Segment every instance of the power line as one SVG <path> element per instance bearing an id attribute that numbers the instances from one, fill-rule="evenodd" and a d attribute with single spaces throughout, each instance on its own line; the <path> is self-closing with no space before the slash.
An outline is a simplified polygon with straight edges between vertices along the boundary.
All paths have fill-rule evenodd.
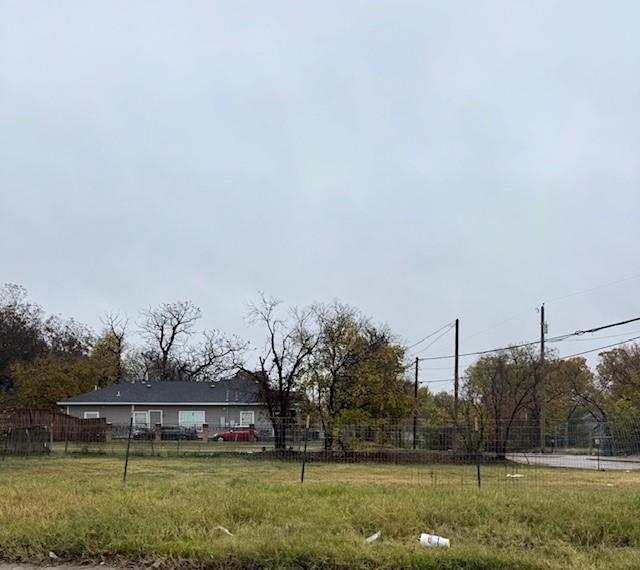
<path id="1" fill-rule="evenodd" d="M 470 334 L 464 336 L 467 339 L 474 338 L 478 336 L 483 333 L 496 328 L 508 322 L 512 321 L 516 318 L 532 310 L 533 309 L 528 308 L 528 309 L 518 311 L 517 313 L 514 313 L 510 316 L 493 324 L 483 328 L 479 330 L 474 331 Z"/>
<path id="2" fill-rule="evenodd" d="M 407 351 L 411 349 L 420 344 L 426 340 L 430 338 L 444 329 L 451 326 L 451 322 L 449 322 L 441 327 L 435 331 L 426 336 L 420 340 L 414 343 L 406 348 Z"/>
<path id="3" fill-rule="evenodd" d="M 579 295 L 585 294 L 605 288 L 629 281 L 640 279 L 640 274 L 636 274 L 628 277 L 604 284 L 588 289 L 568 294 L 551 299 L 546 302 L 550 303 Z"/>
<path id="4" fill-rule="evenodd" d="M 573 336 L 578 336 L 610 328 L 627 324 L 638 321 L 640 321 L 640 317 L 630 319 L 585 330 L 580 330 L 570 333 L 546 339 L 547 342 L 560 342 Z M 517 348 L 522 348 L 539 344 L 539 340 L 524 343 L 479 351 L 460 354 L 461 357 L 476 356 Z M 421 361 L 450 359 L 455 357 L 455 355 L 441 355 L 443 356 L 426 357 L 420 358 Z"/>
<path id="5" fill-rule="evenodd" d="M 580 352 L 560 357 L 561 361 L 562 360 L 598 351 L 617 346 L 631 342 L 640 339 L 640 336 L 637 336 L 630 338 L 620 342 L 611 344 L 593 349 Z"/>
<path id="6" fill-rule="evenodd" d="M 540 341 L 533 341 L 529 342 L 490 349 L 479 351 L 459 354 L 459 356 L 462 357 L 474 356 L 488 354 L 505 350 L 517 348 L 521 348 L 529 346 L 538 345 Z M 427 357 L 420 358 L 421 361 L 446 359 L 455 358 L 455 355 L 441 355 L 443 356 Z M 560 340 L 564 340 L 564 337 L 557 337 L 553 339 L 547 339 L 547 342 L 559 342 Z"/>
<path id="7" fill-rule="evenodd" d="M 605 339 L 616 338 L 630 334 L 635 334 L 640 333 L 640 330 L 633 331 L 628 331 L 624 333 L 620 333 L 612 335 L 600 336 L 596 337 L 580 338 L 572 338 L 564 339 L 568 342 L 592 342 L 596 340 L 603 340 Z"/>
<path id="8" fill-rule="evenodd" d="M 417 355 L 433 346 L 437 341 L 450 331 L 455 325 L 454 323 L 450 323 L 444 327 L 448 327 L 430 343 L 426 346 L 421 349 L 408 357 L 414 361 L 404 366 L 404 371 L 416 365 L 416 361 L 423 360 L 423 359 L 417 358 Z M 443 327 L 438 331 L 441 331 Z"/>
<path id="9" fill-rule="evenodd" d="M 414 358 L 417 354 L 419 354 L 425 351 L 435 344 L 435 343 L 452 329 L 455 325 L 451 322 L 446 330 L 445 330 L 439 335 L 430 343 L 429 344 L 413 354 Z"/>
<path id="10" fill-rule="evenodd" d="M 547 303 L 551 303 L 572 297 L 581 295 L 634 280 L 640 279 L 640 274 L 636 274 L 600 285 L 584 290 L 574 292 L 546 300 Z M 527 312 L 532 309 L 524 309 L 512 314 L 504 319 L 497 322 L 482 329 L 474 331 L 470 334 L 465 336 L 466 339 L 474 338 L 482 333 L 493 329 L 513 320 L 517 317 Z"/>
<path id="11" fill-rule="evenodd" d="M 431 384 L 449 382 L 453 382 L 455 378 L 446 378 L 448 379 L 430 380 L 421 380 L 420 379 L 419 384 Z"/>
<path id="12" fill-rule="evenodd" d="M 585 354 L 590 353 L 620 345 L 640 339 L 640 335 L 625 340 L 617 343 L 613 343 L 608 345 L 593 349 L 581 352 L 560 357 L 560 360 L 562 360 Z M 420 380 L 418 384 L 433 384 L 449 382 L 453 382 L 455 378 L 445 378 L 447 379 L 429 380 Z"/>
<path id="13" fill-rule="evenodd" d="M 612 324 L 602 326 L 586 330 L 580 330 L 573 333 L 576 335 L 581 335 L 591 333 L 610 328 L 627 324 L 634 322 L 640 321 L 640 317 L 634 318 Z"/>

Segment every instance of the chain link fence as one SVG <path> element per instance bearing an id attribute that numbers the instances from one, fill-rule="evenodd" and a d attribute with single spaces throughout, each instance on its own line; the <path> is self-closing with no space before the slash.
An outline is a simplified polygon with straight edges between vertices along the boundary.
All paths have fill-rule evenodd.
<path id="1" fill-rule="evenodd" d="M 258 430 L 253 427 L 239 427 L 216 431 L 205 425 L 196 426 L 115 424 L 96 422 L 67 430 L 35 425 L 5 426 L 0 427 L 0 449 L 3 459 L 14 456 L 108 456 L 121 458 L 152 457 L 158 458 L 201 457 L 240 459 L 250 461 L 268 460 L 301 464 L 301 478 L 312 478 L 313 466 L 325 464 L 360 464 L 373 467 L 404 466 L 411 469 L 411 477 L 430 484 L 447 485 L 483 485 L 488 484 L 551 485 L 593 472 L 618 472 L 640 477 L 640 419 L 622 418 L 605 422 L 580 417 L 545 430 L 543 442 L 537 422 L 514 420 L 484 420 L 444 426 L 435 426 L 409 420 L 393 425 L 305 426 L 293 421 L 281 422 L 273 429 Z"/>

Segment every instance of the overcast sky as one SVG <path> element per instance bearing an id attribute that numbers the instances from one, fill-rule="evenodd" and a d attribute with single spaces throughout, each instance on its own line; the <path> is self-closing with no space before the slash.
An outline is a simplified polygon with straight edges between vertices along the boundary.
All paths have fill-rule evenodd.
<path id="1" fill-rule="evenodd" d="M 260 290 L 297 305 L 338 298 L 358 307 L 411 343 L 459 316 L 461 320 L 461 348 L 468 351 L 537 338 L 537 305 L 546 300 L 550 336 L 640 315 L 640 204 L 640 2 L 371 2 L 240 2 L 70 2 L 0 1 L 0 282 L 21 283 L 48 311 L 74 317 L 97 327 L 105 310 L 121 310 L 135 316 L 144 305 L 189 298 L 204 310 L 203 324 L 260 340 L 244 319 L 248 304 Z M 558 344 L 560 355 L 596 347 L 617 339 Z M 450 334 L 420 356 L 450 353 Z M 425 370 L 425 378 L 448 378 L 449 370 Z M 633 325 L 607 334 L 638 331 Z M 445 368 L 445 361 L 424 367 Z"/>

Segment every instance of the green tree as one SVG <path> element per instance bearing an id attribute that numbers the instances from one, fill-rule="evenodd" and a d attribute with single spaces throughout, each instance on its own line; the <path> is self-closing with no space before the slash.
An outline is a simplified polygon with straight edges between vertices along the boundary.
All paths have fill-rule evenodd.
<path id="1" fill-rule="evenodd" d="M 598 385 L 604 396 L 604 407 L 610 416 L 618 418 L 625 417 L 640 417 L 640 344 L 632 344 L 614 349 L 600 354 L 600 361 L 596 368 Z"/>
<path id="2" fill-rule="evenodd" d="M 413 413 L 414 405 L 412 384 L 405 378 L 404 351 L 387 328 L 374 325 L 355 308 L 336 302 L 328 305 L 316 305 L 313 311 L 319 333 L 319 342 L 311 360 L 305 386 L 315 402 L 325 433 L 325 445 L 328 450 L 334 446 L 337 430 L 341 427 L 359 424 L 387 426 L 397 423 Z"/>
<path id="3" fill-rule="evenodd" d="M 97 388 L 95 381 L 96 375 L 90 358 L 86 357 L 75 358 L 63 355 L 50 354 L 38 357 L 29 364 L 19 363 L 14 366 L 13 371 L 15 382 L 15 403 L 17 407 L 39 409 L 55 409 L 57 401 Z"/>
<path id="4" fill-rule="evenodd" d="M 517 420 L 526 418 L 525 411 L 535 405 L 534 392 L 539 364 L 539 360 L 534 351 L 528 348 L 513 348 L 491 355 L 482 357 L 474 364 L 467 369 L 464 396 L 483 410 L 482 418 L 488 420 L 494 450 L 498 457 L 504 458 L 512 430 Z M 531 437 L 535 435 L 534 424 L 531 424 Z"/>
<path id="5" fill-rule="evenodd" d="M 567 422 L 571 417 L 589 415 L 597 419 L 603 419 L 601 393 L 594 384 L 594 376 L 584 358 L 573 358 L 568 360 L 552 359 L 546 363 L 544 378 L 545 426 L 548 431 L 559 428 Z"/>
<path id="6" fill-rule="evenodd" d="M 411 415 L 414 409 L 413 388 L 412 382 L 405 377 L 404 350 L 399 344 L 394 343 L 390 332 L 386 329 L 369 326 L 363 330 L 358 340 L 357 358 L 348 371 L 350 381 L 350 390 L 346 397 L 346 409 L 351 413 L 343 415 L 343 422 L 358 417 L 365 421 L 382 425 L 391 425 Z"/>
<path id="7" fill-rule="evenodd" d="M 325 448 L 330 449 L 333 445 L 335 431 L 340 415 L 346 411 L 349 402 L 348 397 L 351 391 L 353 379 L 352 368 L 358 360 L 361 347 L 360 337 L 365 321 L 355 308 L 336 301 L 329 305 L 318 304 L 313 307 L 313 314 L 319 330 L 319 342 L 310 361 L 309 372 L 306 378 L 305 387 L 310 393 L 315 402 L 325 435 Z"/>
<path id="8" fill-rule="evenodd" d="M 26 290 L 18 285 L 6 284 L 0 288 L 0 404 L 10 398 L 14 391 L 15 385 L 11 367 L 18 363 L 27 363 L 49 351 L 42 329 L 42 311 L 40 307 L 27 301 Z"/>
<path id="9" fill-rule="evenodd" d="M 117 337 L 111 331 L 105 331 L 105 333 L 96 340 L 91 351 L 90 360 L 92 369 L 95 376 L 95 383 L 101 388 L 108 386 L 115 383 L 120 383 L 123 378 L 122 347 Z"/>

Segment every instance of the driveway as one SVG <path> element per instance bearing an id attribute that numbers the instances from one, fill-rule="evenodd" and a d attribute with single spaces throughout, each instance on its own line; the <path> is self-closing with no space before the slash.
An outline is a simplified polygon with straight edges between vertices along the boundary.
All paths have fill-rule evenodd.
<path id="1" fill-rule="evenodd" d="M 508 454 L 507 458 L 511 461 L 522 464 L 545 466 L 552 467 L 597 470 L 598 468 L 606 470 L 640 470 L 640 456 L 632 456 L 624 458 L 605 457 L 601 457 L 599 462 L 596 456 L 584 455 L 548 454 L 549 455 L 515 453 L 517 454 Z"/>

